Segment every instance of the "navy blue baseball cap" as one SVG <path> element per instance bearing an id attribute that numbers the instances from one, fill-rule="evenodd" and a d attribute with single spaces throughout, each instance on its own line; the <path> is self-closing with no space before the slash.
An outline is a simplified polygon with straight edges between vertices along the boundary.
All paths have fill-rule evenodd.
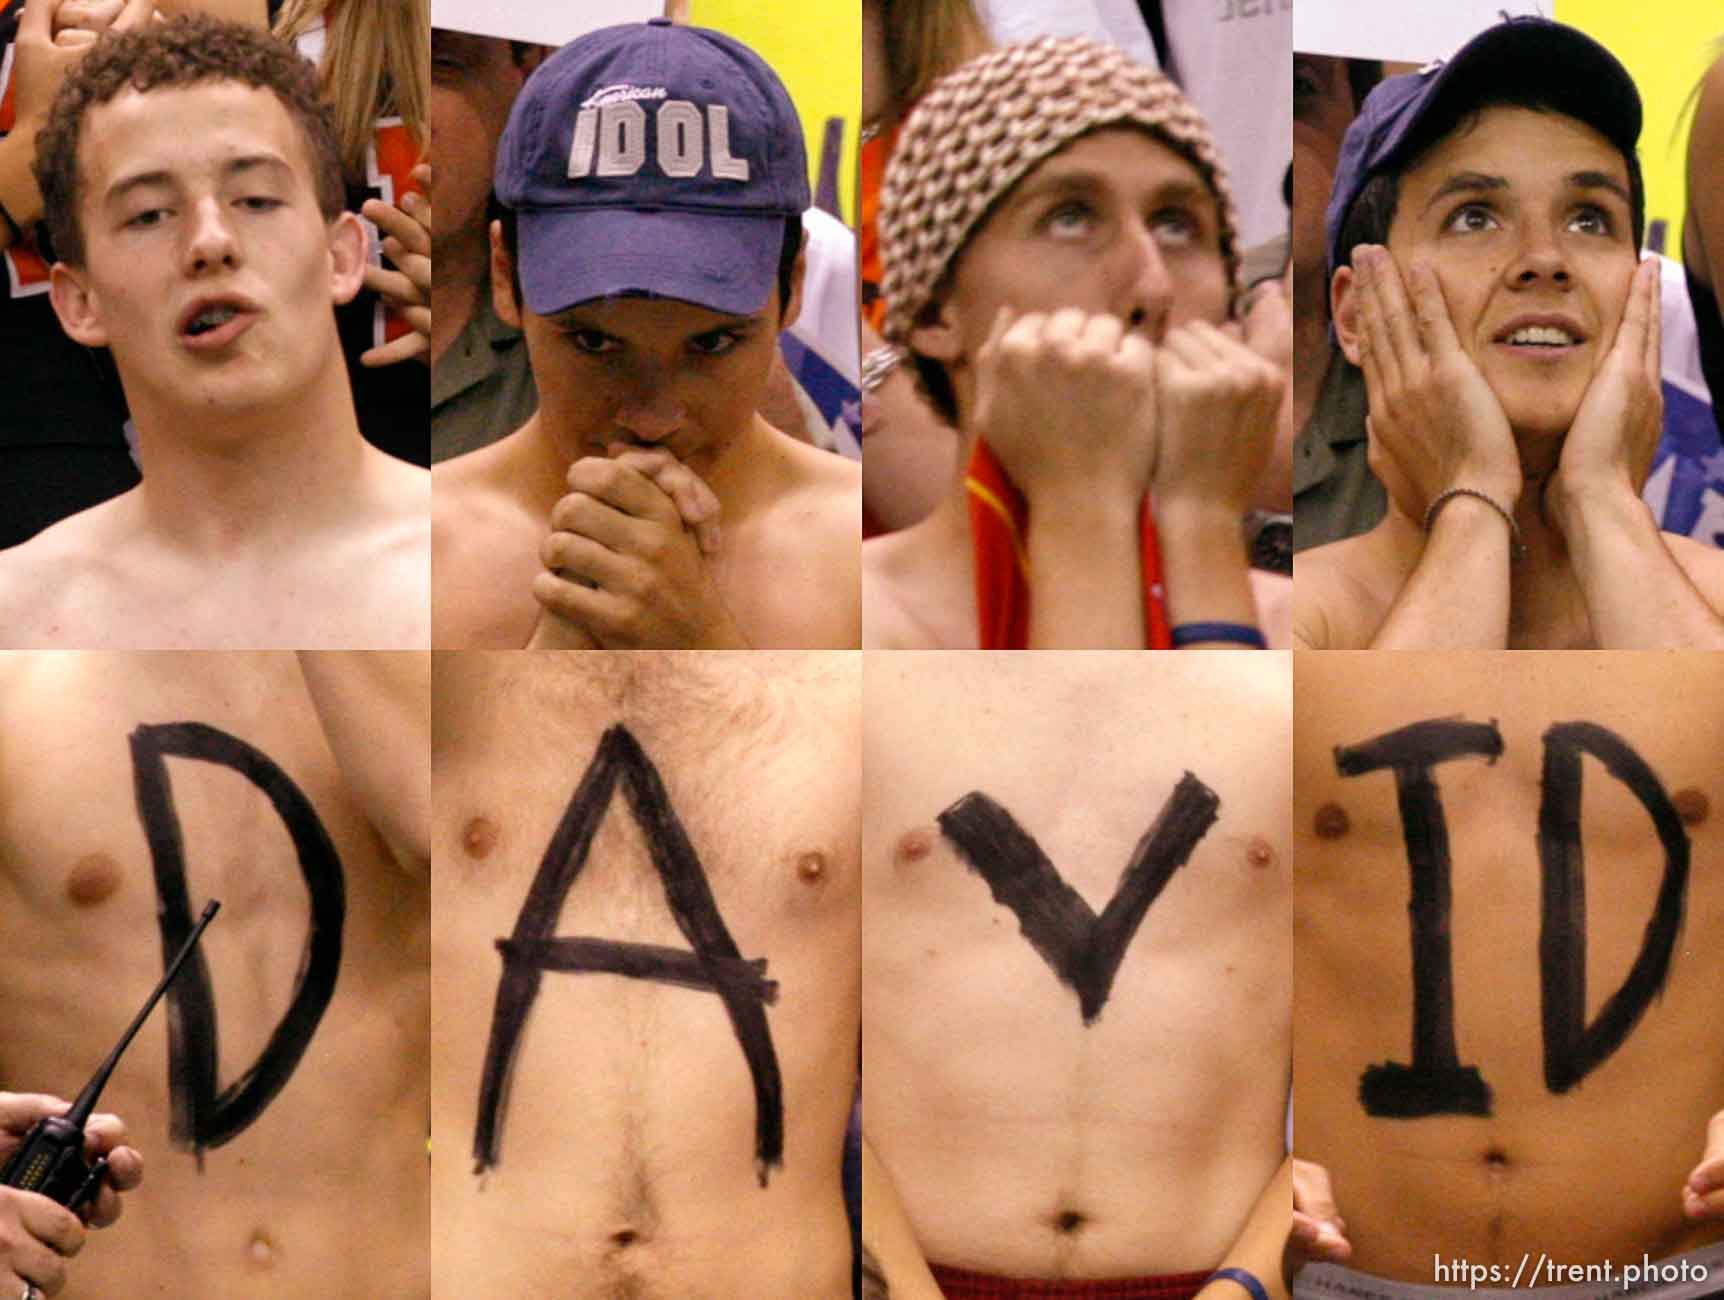
<path id="1" fill-rule="evenodd" d="M 731 315 L 760 312 L 774 291 L 787 217 L 798 216 L 811 204 L 803 130 L 794 105 L 779 79 L 757 54 L 726 34 L 657 19 L 595 31 L 562 47 L 535 71 L 518 96 L 498 148 L 495 193 L 516 214 L 518 270 L 526 305 L 538 315 L 553 314 L 581 302 L 615 295 L 679 299 Z"/>
<path id="2" fill-rule="evenodd" d="M 1503 90 L 1542 103 L 1599 131 L 1623 154 L 1638 188 L 1639 171 L 1635 151 L 1642 124 L 1641 99 L 1627 70 L 1605 47 L 1578 29 L 1537 16 L 1516 16 L 1484 30 L 1447 61 L 1431 63 L 1418 72 L 1385 79 L 1371 91 L 1344 139 L 1326 216 L 1330 276 L 1351 250 L 1340 249 L 1341 233 L 1354 202 L 1372 176 L 1402 160 L 1419 124 L 1439 110 L 1446 114 L 1463 113 L 1468 105 Z"/>

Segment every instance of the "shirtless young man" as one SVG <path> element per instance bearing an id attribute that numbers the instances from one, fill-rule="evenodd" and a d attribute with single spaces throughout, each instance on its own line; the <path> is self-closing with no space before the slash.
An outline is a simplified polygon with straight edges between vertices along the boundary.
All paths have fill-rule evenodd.
<path id="1" fill-rule="evenodd" d="M 1276 1296 L 1292 1203 L 1283 1160 L 1291 1009 L 1289 777 L 1291 667 L 1288 656 L 996 655 L 907 654 L 869 657 L 864 755 L 864 1242 L 896 1300 L 1020 1296 L 1241 1300 L 1253 1293 L 1239 1276 L 1210 1278 L 1220 1267 L 1239 1268 Z"/>
<path id="2" fill-rule="evenodd" d="M 851 1245 L 839 1174 L 858 1061 L 860 656 L 853 653 L 470 653 L 440 656 L 435 684 L 433 977 L 438 1009 L 432 1065 L 434 1268 L 440 1294 L 605 1300 L 743 1296 L 765 1300 L 839 1300 L 850 1295 Z"/>
<path id="3" fill-rule="evenodd" d="M 781 330 L 796 318 L 801 294 L 801 214 L 810 202 L 801 126 L 784 86 L 755 53 L 723 34 L 659 20 L 605 29 L 569 43 L 534 74 L 517 100 L 498 152 L 496 192 L 510 213 L 492 229 L 492 297 L 499 316 L 524 331 L 541 405 L 519 431 L 434 471 L 434 641 L 443 648 L 847 648 L 860 644 L 858 467 L 783 435 L 758 416 Z"/>
<path id="4" fill-rule="evenodd" d="M 1647 1297 L 1716 1297 L 1724 1283 L 1724 980 L 1712 941 L 1724 925 L 1723 683 L 1713 654 L 1502 654 L 1299 656 L 1296 669 L 1295 1152 L 1321 1169 L 1300 1169 L 1303 1227 L 1330 1225 L 1323 1253 L 1349 1258 L 1356 1274 L 1316 1265 L 1298 1275 L 1296 1296 L 1402 1300 L 1470 1293 L 1538 1297 L 1528 1287 L 1587 1282 L 1562 1299 L 1622 1297 L 1624 1280 L 1686 1279 L 1688 1286 L 1644 1292 Z"/>
<path id="5" fill-rule="evenodd" d="M 332 308 L 355 294 L 364 271 L 364 237 L 357 218 L 343 212 L 334 140 L 312 67 L 263 32 L 190 16 L 113 37 L 94 49 L 68 77 L 37 143 L 37 171 L 56 248 L 51 295 L 64 330 L 85 347 L 111 347 L 137 428 L 142 485 L 66 520 L 0 556 L 0 644 L 116 648 L 402 647 L 428 644 L 428 477 L 367 447 L 358 430 Z"/>
<path id="6" fill-rule="evenodd" d="M 1168 79 L 1088 40 L 1044 40 L 983 55 L 936 84 L 903 126 L 883 189 L 879 219 L 888 307 L 883 336 L 904 348 L 934 406 L 962 433 L 961 472 L 923 522 L 864 546 L 865 644 L 871 648 L 1133 648 L 1217 644 L 1284 644 L 1288 580 L 1250 572 L 1241 528 L 1270 445 L 1286 379 L 1270 357 L 1285 352 L 1289 318 L 1278 284 L 1264 291 L 1243 327 L 1228 323 L 1239 271 L 1232 203 L 1208 127 Z M 1139 519 L 1146 493 L 1153 498 L 1154 529 Z"/>
<path id="7" fill-rule="evenodd" d="M 1372 468 L 1387 490 L 1389 513 L 1371 532 L 1299 554 L 1294 641 L 1303 648 L 1724 648 L 1724 553 L 1660 531 L 1640 495 L 1660 433 L 1658 266 L 1638 258 L 1645 205 L 1635 147 L 1642 120 L 1638 93 L 1621 64 L 1587 35 L 1543 19 L 1515 18 L 1485 31 L 1445 65 L 1380 83 L 1347 133 L 1328 214 L 1333 318 L 1340 348 L 1366 374 Z"/>
<path id="8" fill-rule="evenodd" d="M 62 1300 L 185 1295 L 280 1300 L 427 1300 L 426 1048 L 429 1031 L 427 926 L 428 654 L 146 654 L 45 652 L 0 655 L 0 1081 L 74 1096 L 113 1046 L 208 898 L 223 903 L 190 965 L 119 1064 L 101 1104 L 125 1116 L 150 1175 L 121 1222 L 78 1255 Z"/>

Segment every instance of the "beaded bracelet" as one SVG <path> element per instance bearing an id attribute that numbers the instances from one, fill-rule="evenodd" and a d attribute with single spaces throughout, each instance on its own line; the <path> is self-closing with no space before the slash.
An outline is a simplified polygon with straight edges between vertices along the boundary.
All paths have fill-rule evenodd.
<path id="1" fill-rule="evenodd" d="M 1525 556 L 1526 549 L 1522 541 L 1520 531 L 1511 511 L 1483 491 L 1468 487 L 1454 487 L 1441 492 L 1430 504 L 1423 520 L 1423 530 L 1428 534 L 1439 509 L 1450 499 L 1463 495 L 1477 498 L 1492 507 L 1507 523 L 1511 533 L 1511 558 L 1519 560 Z"/>

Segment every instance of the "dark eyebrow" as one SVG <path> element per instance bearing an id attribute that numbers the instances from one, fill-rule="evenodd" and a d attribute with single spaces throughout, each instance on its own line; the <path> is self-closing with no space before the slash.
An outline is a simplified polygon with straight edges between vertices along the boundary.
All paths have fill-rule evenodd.
<path id="1" fill-rule="evenodd" d="M 1108 180 L 1100 173 L 1085 171 L 1052 173 L 1034 180 L 1012 194 L 1007 202 L 1010 207 L 1016 207 L 1049 197 L 1068 196 L 1091 196 L 1105 192 Z M 1175 176 L 1157 186 L 1150 198 L 1158 206 L 1170 202 L 1205 203 L 1213 204 L 1213 196 L 1201 182 Z"/>
<path id="2" fill-rule="evenodd" d="M 606 332 L 590 322 L 580 319 L 580 306 L 577 305 L 542 318 L 555 327 L 563 330 L 580 329 L 602 334 Z"/>
<path id="3" fill-rule="evenodd" d="M 1448 177 L 1429 198 L 1421 214 L 1423 215 L 1445 198 L 1458 193 L 1478 193 L 1505 190 L 1511 187 L 1505 177 L 1474 172 L 1460 172 Z"/>
<path id="4" fill-rule="evenodd" d="M 156 170 L 127 177 L 110 187 L 104 201 L 110 204 L 118 203 L 136 189 L 151 187 L 173 188 L 175 181 L 173 174 L 164 170 Z M 225 179 L 256 170 L 270 170 L 291 178 L 292 170 L 287 162 L 275 154 L 256 154 L 242 156 L 228 161 L 221 167 Z"/>
<path id="5" fill-rule="evenodd" d="M 1069 195 L 1092 195 L 1104 188 L 1101 179 L 1093 173 L 1083 172 L 1054 173 L 1032 179 L 1008 198 L 1008 206 L 1017 207 L 1034 202 L 1045 197 Z"/>
<path id="6" fill-rule="evenodd" d="M 1569 185 L 1577 188 L 1588 189 L 1603 189 L 1618 196 L 1631 209 L 1634 203 L 1629 189 L 1610 174 L 1597 171 L 1582 171 L 1570 174 L 1566 179 Z"/>

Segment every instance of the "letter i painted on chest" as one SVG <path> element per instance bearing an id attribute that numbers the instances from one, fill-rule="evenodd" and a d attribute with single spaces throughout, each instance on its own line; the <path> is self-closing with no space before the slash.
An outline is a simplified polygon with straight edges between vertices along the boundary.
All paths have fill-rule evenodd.
<path id="1" fill-rule="evenodd" d="M 1387 769 L 1393 771 L 1410 872 L 1413 982 L 1413 1058 L 1410 1065 L 1390 1061 L 1367 1068 L 1360 1082 L 1360 1100 L 1367 1113 L 1381 1117 L 1410 1118 L 1439 1114 L 1490 1115 L 1492 1093 L 1477 1068 L 1459 1063 L 1456 1041 L 1451 934 L 1451 861 L 1447 822 L 1432 770 L 1440 763 L 1468 756 L 1484 756 L 1492 762 L 1504 751 L 1497 725 L 1440 719 L 1419 722 L 1353 746 L 1337 747 L 1334 758 L 1340 775 L 1352 777 Z"/>

